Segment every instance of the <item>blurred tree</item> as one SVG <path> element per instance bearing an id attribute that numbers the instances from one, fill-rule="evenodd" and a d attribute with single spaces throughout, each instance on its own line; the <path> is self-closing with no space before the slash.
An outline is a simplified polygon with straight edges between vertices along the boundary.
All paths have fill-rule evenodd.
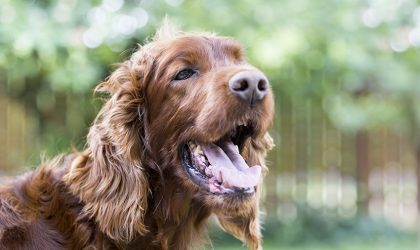
<path id="1" fill-rule="evenodd" d="M 245 45 L 250 61 L 269 74 L 277 98 L 278 114 L 276 123 L 291 127 L 297 124 L 296 129 L 298 136 L 295 167 L 302 173 L 299 178 L 305 181 L 311 160 L 309 130 L 301 124 L 310 119 L 321 108 L 335 127 L 347 134 L 355 137 L 356 166 L 359 195 L 363 207 L 367 207 L 366 187 L 370 164 L 367 151 L 369 139 L 368 132 L 379 128 L 388 128 L 403 136 L 412 144 L 417 156 L 417 166 L 420 170 L 420 96 L 418 48 L 420 44 L 420 8 L 415 0 L 336 1 L 332 0 L 303 1 L 252 0 L 238 1 L 208 0 L 194 1 L 172 0 L 145 1 L 123 0 L 69 0 L 45 1 L 1 0 L 0 12 L 0 97 L 5 95 L 24 104 L 35 120 L 34 143 L 37 152 L 48 147 L 48 154 L 55 154 L 67 148 L 70 140 L 81 148 L 86 130 L 97 110 L 97 102 L 91 102 L 93 86 L 105 78 L 111 70 L 110 64 L 123 60 L 147 37 L 151 35 L 165 15 L 186 30 L 215 31 L 222 35 L 234 36 Z M 288 137 L 275 131 L 274 134 L 280 146 L 291 142 L 280 139 Z M 289 124 L 279 122 L 284 117 L 289 117 L 295 121 Z M 39 155 L 34 153 L 32 161 Z"/>

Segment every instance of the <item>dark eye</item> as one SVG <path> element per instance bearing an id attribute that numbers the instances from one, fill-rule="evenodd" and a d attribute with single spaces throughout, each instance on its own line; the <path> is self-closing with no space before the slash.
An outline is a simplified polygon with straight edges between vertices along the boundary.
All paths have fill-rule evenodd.
<path id="1" fill-rule="evenodd" d="M 179 72 L 178 72 L 174 78 L 174 80 L 184 80 L 189 78 L 195 74 L 196 72 L 195 70 L 191 69 L 184 69 Z"/>

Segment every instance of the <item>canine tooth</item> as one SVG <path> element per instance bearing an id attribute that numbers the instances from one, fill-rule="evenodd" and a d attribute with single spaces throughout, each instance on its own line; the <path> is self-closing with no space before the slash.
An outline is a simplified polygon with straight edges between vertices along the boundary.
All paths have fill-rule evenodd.
<path id="1" fill-rule="evenodd" d="M 202 154 L 203 152 L 203 151 L 200 145 L 196 145 L 195 149 L 194 150 L 195 153 Z"/>
<path id="2" fill-rule="evenodd" d="M 206 161 L 206 159 L 204 155 L 200 155 L 200 158 L 201 162 L 205 163 Z"/>

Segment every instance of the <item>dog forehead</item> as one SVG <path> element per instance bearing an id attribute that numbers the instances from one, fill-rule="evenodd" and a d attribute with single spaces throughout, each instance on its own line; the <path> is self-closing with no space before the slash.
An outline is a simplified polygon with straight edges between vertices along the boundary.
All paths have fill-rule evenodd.
<path id="1" fill-rule="evenodd" d="M 243 56 L 243 49 L 239 42 L 232 38 L 228 37 L 223 37 L 205 33 L 199 34 L 186 33 L 170 39 L 160 40 L 152 42 L 153 50 L 152 50 L 156 57 L 162 57 L 166 58 L 170 57 L 174 58 L 181 57 L 197 57 L 203 59 L 203 57 L 218 59 L 225 58 L 232 58 L 235 60 L 240 60 Z"/>

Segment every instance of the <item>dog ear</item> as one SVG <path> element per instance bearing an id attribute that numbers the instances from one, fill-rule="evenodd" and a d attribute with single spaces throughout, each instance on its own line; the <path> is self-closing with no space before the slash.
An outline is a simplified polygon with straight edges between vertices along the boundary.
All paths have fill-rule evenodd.
<path id="1" fill-rule="evenodd" d="M 144 103 L 141 92 L 141 87 L 137 80 L 140 73 L 130 60 L 121 64 L 111 75 L 108 80 L 98 86 L 97 90 L 109 93 L 110 97 L 99 113 L 90 129 L 87 139 L 88 149 L 83 159 L 76 159 L 65 178 L 65 182 L 69 185 L 71 191 L 80 197 L 84 204 L 84 211 L 94 218 L 98 224 L 100 230 L 116 241 L 125 242 L 132 240 L 136 234 L 145 234 L 147 229 L 143 222 L 147 204 L 149 189 L 148 177 L 143 162 L 145 124 L 144 117 Z"/>
<path id="2" fill-rule="evenodd" d="M 222 212 L 216 214 L 221 227 L 234 236 L 243 242 L 247 244 L 249 248 L 255 250 L 262 249 L 261 243 L 262 244 L 260 228 L 260 222 L 259 199 L 262 186 L 262 179 L 261 179 L 254 198 L 249 205 L 247 211 L 242 211 L 235 215 L 227 215 Z M 244 151 L 244 155 L 247 155 L 248 162 L 249 166 L 260 165 L 263 171 L 263 176 L 269 172 L 265 162 L 265 158 L 268 151 L 272 149 L 274 145 L 273 140 L 269 134 L 266 133 L 262 136 L 251 140 L 250 143 L 245 146 Z"/>
<path id="3" fill-rule="evenodd" d="M 112 96 L 118 92 L 121 94 L 125 94 L 138 95 L 140 92 L 140 85 L 138 82 L 141 73 L 138 66 L 136 67 L 134 62 L 135 58 L 135 55 L 140 53 L 139 51 L 133 54 L 132 59 L 126 61 L 122 63 L 117 65 L 117 69 L 109 76 L 107 80 L 103 82 L 96 86 L 95 92 L 99 92 L 106 93 Z"/>

